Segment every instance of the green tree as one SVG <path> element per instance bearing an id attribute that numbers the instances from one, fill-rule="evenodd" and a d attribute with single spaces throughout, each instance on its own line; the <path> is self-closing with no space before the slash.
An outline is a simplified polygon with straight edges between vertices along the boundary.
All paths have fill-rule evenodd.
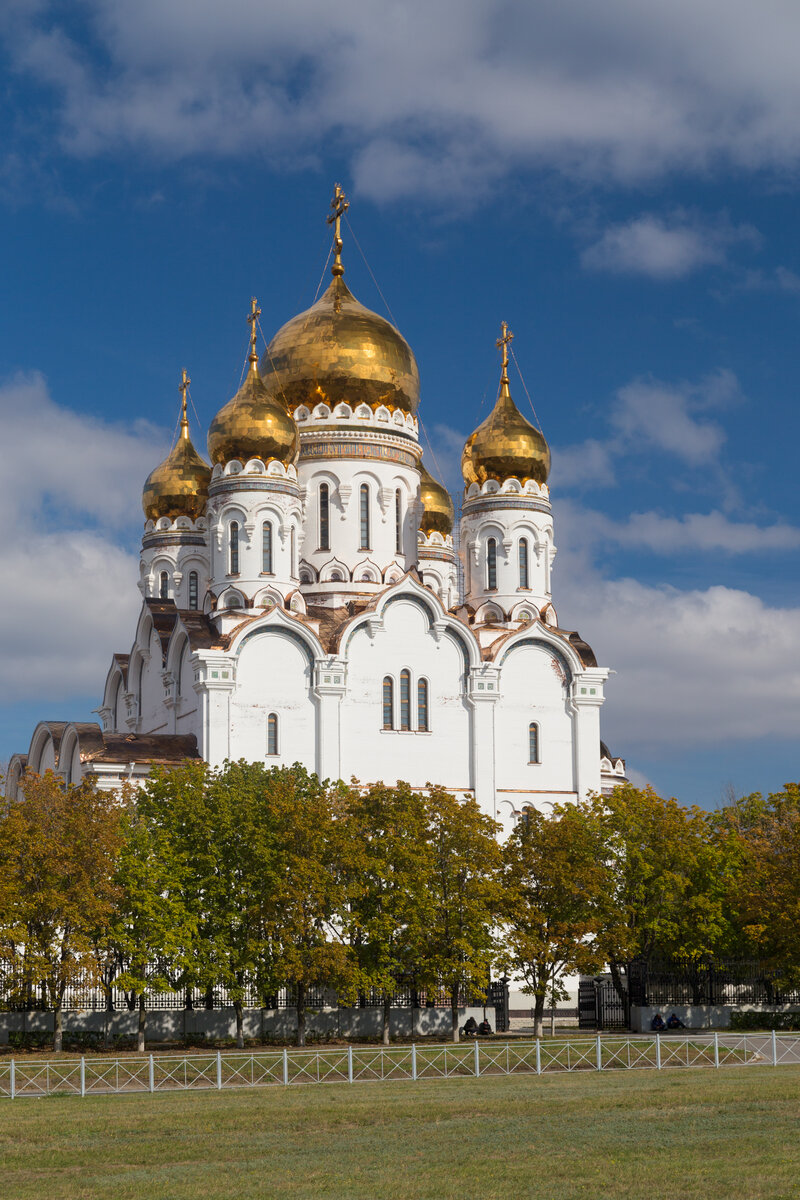
<path id="1" fill-rule="evenodd" d="M 382 997 L 382 1041 L 388 1045 L 390 1038 L 390 1011 L 392 1000 L 401 979 L 409 975 L 414 947 L 421 939 L 426 897 L 426 879 L 430 870 L 430 857 L 427 836 L 425 799 L 405 782 L 393 786 L 375 784 L 363 791 L 352 788 L 348 798 L 351 852 L 348 857 L 348 874 L 350 879 L 349 936 L 357 956 L 360 989 L 376 989 Z"/>
<path id="2" fill-rule="evenodd" d="M 115 794 L 98 790 L 91 779 L 69 787 L 50 770 L 42 776 L 27 772 L 20 784 L 21 797 L 14 802 L 3 800 L 0 833 L 0 946 L 21 998 L 29 998 L 34 988 L 41 985 L 54 1014 L 54 1050 L 62 1050 L 62 1013 L 65 991 L 72 984 L 101 982 L 94 950 L 110 919 L 117 896 L 114 869 L 122 841 L 122 814 Z"/>
<path id="3" fill-rule="evenodd" d="M 503 870 L 502 920 L 505 967 L 524 978 L 523 990 L 534 997 L 535 1036 L 540 1037 L 546 1000 L 566 999 L 563 977 L 576 972 L 589 973 L 603 968 L 603 958 L 594 939 L 600 924 L 600 916 L 609 881 L 599 824 L 582 807 L 567 805 L 546 813 L 529 808 L 502 848 Z"/>
<path id="4" fill-rule="evenodd" d="M 491 929 L 501 908 L 500 851 L 496 838 L 498 825 L 482 813 L 474 799 L 457 799 L 441 787 L 430 787 L 425 799 L 428 850 L 424 908 L 421 912 L 414 954 L 417 979 L 420 985 L 433 989 L 443 985 L 450 996 L 453 1041 L 459 1041 L 458 1010 L 460 996 L 486 987 L 495 946 Z"/>

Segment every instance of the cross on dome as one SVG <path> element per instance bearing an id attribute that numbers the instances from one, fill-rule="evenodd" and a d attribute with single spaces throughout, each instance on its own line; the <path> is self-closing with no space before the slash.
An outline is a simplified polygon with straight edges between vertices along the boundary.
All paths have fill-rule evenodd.
<path id="1" fill-rule="evenodd" d="M 514 334 L 510 330 L 506 322 L 504 320 L 501 324 L 501 336 L 496 342 L 497 349 L 501 349 L 502 361 L 502 370 L 501 383 L 508 384 L 508 368 L 509 356 L 508 351 L 510 343 L 514 339 Z"/>
<path id="2" fill-rule="evenodd" d="M 256 297 L 251 297 L 251 311 L 247 317 L 247 321 L 250 326 L 250 352 L 248 360 L 252 365 L 253 372 L 257 372 L 258 356 L 256 348 L 257 336 L 257 322 L 262 310 L 259 307 Z"/>
<path id="3" fill-rule="evenodd" d="M 334 194 L 330 206 L 332 211 L 326 219 L 328 224 L 334 224 L 334 262 L 332 266 L 332 275 L 335 277 L 344 275 L 344 269 L 341 259 L 341 252 L 343 245 L 341 234 L 341 218 L 346 212 L 350 205 L 340 184 L 336 182 L 334 190 Z"/>
<path id="4" fill-rule="evenodd" d="M 188 418 L 187 395 L 191 380 L 185 367 L 182 370 L 182 379 L 179 385 L 179 390 L 182 394 L 181 429 L 181 438 L 189 440 L 189 425 Z"/>

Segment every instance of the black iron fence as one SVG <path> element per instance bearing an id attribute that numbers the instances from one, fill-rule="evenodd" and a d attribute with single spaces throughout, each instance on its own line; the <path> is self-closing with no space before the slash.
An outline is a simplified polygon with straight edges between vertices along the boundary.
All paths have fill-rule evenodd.
<path id="1" fill-rule="evenodd" d="M 631 964 L 629 984 L 631 1005 L 656 1007 L 674 1004 L 687 1005 L 768 1005 L 800 1004 L 800 986 L 786 977 L 787 973 L 779 967 L 755 960 L 718 959 L 712 960 L 673 959 L 665 961 L 636 961 Z"/>

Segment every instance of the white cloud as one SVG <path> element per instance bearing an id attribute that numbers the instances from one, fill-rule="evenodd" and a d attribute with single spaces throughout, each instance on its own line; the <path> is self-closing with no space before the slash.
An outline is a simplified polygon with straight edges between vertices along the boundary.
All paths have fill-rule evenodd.
<path id="1" fill-rule="evenodd" d="M 604 514 L 562 501 L 559 510 L 562 525 L 566 522 L 571 538 L 580 539 L 580 544 L 588 545 L 589 539 L 595 547 L 617 546 L 628 549 L 644 549 L 658 555 L 675 555 L 700 552 L 719 552 L 732 555 L 789 551 L 800 549 L 800 528 L 781 522 L 766 525 L 734 520 L 719 511 L 685 514 L 680 517 L 668 517 L 653 511 L 633 513 L 624 521 L 616 521 Z"/>
<path id="2" fill-rule="evenodd" d="M 60 24 L 62 6 L 42 3 L 8 5 L 4 25 L 14 68 L 54 90 L 56 132 L 67 151 L 81 155 L 140 151 L 165 156 L 265 154 L 284 164 L 333 145 L 348 158 L 359 188 L 379 198 L 426 194 L 462 197 L 514 168 L 542 166 L 585 177 L 632 181 L 671 169 L 706 171 L 723 162 L 748 169 L 795 167 L 800 157 L 800 77 L 796 68 L 800 7 L 787 0 L 733 6 L 726 0 L 674 0 L 667 6 L 626 0 L 575 0 L 567 6 L 540 0 L 509 6 L 501 0 L 401 0 L 391 5 L 329 0 L 235 0 L 224 6 L 213 0 L 85 0 L 89 33 L 77 44 Z"/>
<path id="3" fill-rule="evenodd" d="M 590 269 L 617 273 L 645 275 L 658 280 L 671 280 L 685 277 L 701 267 L 725 264 L 730 245 L 742 241 L 757 244 L 759 234 L 749 225 L 734 226 L 724 218 L 714 224 L 680 213 L 668 220 L 651 214 L 646 214 L 622 224 L 613 225 L 604 232 L 598 241 L 584 250 L 581 256 L 582 265 Z"/>
<path id="4" fill-rule="evenodd" d="M 715 461 L 725 441 L 725 433 L 720 425 L 699 415 L 710 409 L 720 408 L 738 401 L 740 393 L 737 379 L 733 372 L 724 369 L 704 377 L 697 383 L 682 382 L 672 384 L 652 378 L 638 379 L 620 389 L 609 415 L 611 425 L 627 447 L 645 445 L 671 454 L 683 462 L 695 466 Z"/>
<path id="5" fill-rule="evenodd" d="M 0 423 L 4 431 L 0 459 L 0 499 L 8 530 L 0 545 L 0 576 L 4 581 L 0 603 L 0 687 L 5 703 L 38 698 L 56 707 L 61 698 L 95 692 L 99 697 L 111 652 L 128 649 L 139 604 L 137 557 L 119 543 L 122 534 L 140 525 L 140 495 L 145 476 L 165 453 L 163 433 L 146 426 L 121 427 L 61 408 L 51 398 L 41 374 L 19 375 L 0 387 Z"/>

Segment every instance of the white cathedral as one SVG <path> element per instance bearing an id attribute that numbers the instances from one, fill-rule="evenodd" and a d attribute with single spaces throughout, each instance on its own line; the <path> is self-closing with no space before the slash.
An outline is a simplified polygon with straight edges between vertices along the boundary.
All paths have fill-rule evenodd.
<path id="1" fill-rule="evenodd" d="M 507 831 L 526 809 L 607 790 L 625 780 L 625 764 L 601 745 L 599 716 L 608 674 L 579 634 L 561 627 L 551 595 L 555 550 L 548 478 L 551 454 L 543 435 L 520 414 L 509 392 L 507 327 L 501 336 L 502 366 L 495 408 L 465 443 L 461 464 L 465 488 L 457 543 L 452 499 L 422 464 L 418 417 L 420 382 L 414 354 L 395 326 L 357 302 L 344 281 L 340 221 L 348 204 L 337 185 L 330 220 L 334 227 L 332 281 L 318 302 L 280 327 L 258 363 L 258 306 L 252 302 L 250 351 L 245 382 L 213 420 L 208 435 L 209 466 L 190 441 L 185 371 L 180 435 L 171 453 L 146 479 L 139 585 L 143 600 L 132 648 L 112 657 L 97 723 L 41 722 L 26 754 L 12 757 L 6 789 L 13 796 L 23 771 L 52 769 L 70 783 L 92 774 L 104 789 L 145 777 L 152 766 L 200 757 L 214 766 L 240 759 L 285 766 L 299 761 L 322 778 L 438 785 L 471 797 Z"/>

